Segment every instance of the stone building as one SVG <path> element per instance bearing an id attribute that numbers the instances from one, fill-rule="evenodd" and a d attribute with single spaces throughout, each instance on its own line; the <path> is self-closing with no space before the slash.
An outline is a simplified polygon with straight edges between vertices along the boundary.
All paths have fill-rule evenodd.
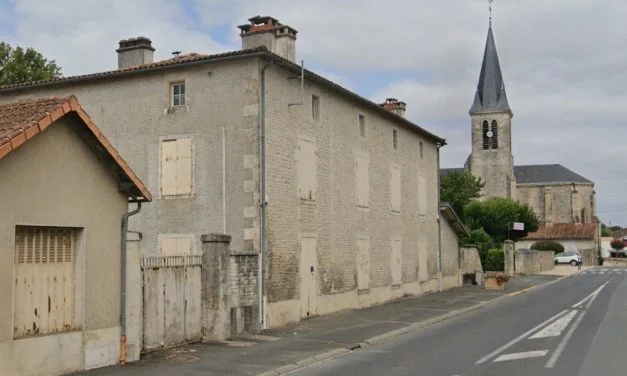
<path id="1" fill-rule="evenodd" d="M 543 224 L 549 225 L 555 223 L 596 223 L 596 212 L 594 183 L 565 167 L 557 164 L 515 166 L 512 151 L 511 132 L 513 113 L 508 101 L 492 28 L 490 23 L 476 94 L 470 110 L 471 121 L 472 151 L 467 160 L 464 168 L 442 169 L 441 174 L 457 171 L 470 171 L 474 176 L 479 177 L 486 183 L 481 198 L 504 197 L 530 205 L 538 216 Z"/>
<path id="2" fill-rule="evenodd" d="M 296 30 L 270 17 L 255 17 L 240 27 L 243 49 L 215 55 L 183 54 L 161 61 L 153 61 L 154 48 L 150 39 L 142 37 L 120 41 L 118 50 L 118 66 L 115 70 L 0 88 L 0 102 L 32 97 L 75 95 L 155 195 L 154 203 L 131 221 L 132 228 L 142 232 L 147 256 L 168 256 L 200 253 L 202 233 L 224 233 L 232 236 L 231 247 L 238 252 L 259 254 L 259 306 L 245 310 L 269 328 L 308 316 L 379 303 L 408 294 L 424 293 L 459 285 L 457 234 L 447 219 L 441 223 L 438 202 L 438 171 L 439 149 L 446 141 L 404 118 L 405 103 L 391 99 L 377 105 L 295 63 Z"/>

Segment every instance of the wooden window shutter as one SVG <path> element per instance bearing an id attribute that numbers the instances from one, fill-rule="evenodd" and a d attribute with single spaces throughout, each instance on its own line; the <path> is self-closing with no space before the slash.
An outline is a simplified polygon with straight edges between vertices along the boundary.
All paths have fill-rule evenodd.
<path id="1" fill-rule="evenodd" d="M 177 157 L 176 162 L 176 194 L 192 194 L 192 142 L 190 138 L 177 139 L 176 148 Z"/>
<path id="2" fill-rule="evenodd" d="M 177 168 L 177 140 L 163 140 L 161 144 L 161 191 L 162 195 L 172 195 L 176 194 L 177 188 L 176 170 Z"/>

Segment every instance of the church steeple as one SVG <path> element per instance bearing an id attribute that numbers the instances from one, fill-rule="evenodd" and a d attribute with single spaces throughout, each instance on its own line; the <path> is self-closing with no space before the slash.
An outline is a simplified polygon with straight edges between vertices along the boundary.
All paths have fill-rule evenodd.
<path id="1" fill-rule="evenodd" d="M 494 38 L 492 28 L 491 19 L 484 54 L 479 81 L 474 101 L 470 110 L 470 115 L 493 112 L 511 112 L 508 102 Z"/>

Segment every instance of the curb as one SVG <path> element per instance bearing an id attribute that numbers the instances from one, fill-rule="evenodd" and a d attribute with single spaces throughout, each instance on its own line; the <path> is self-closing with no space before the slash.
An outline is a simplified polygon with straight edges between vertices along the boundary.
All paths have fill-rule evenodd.
<path id="1" fill-rule="evenodd" d="M 411 324 L 402 328 L 398 329 L 375 336 L 368 339 L 355 345 L 358 348 L 364 348 L 388 341 L 393 338 L 416 331 L 470 312 L 478 310 L 486 306 L 504 299 L 525 293 L 540 287 L 544 287 L 575 275 L 581 273 L 581 270 L 576 272 L 539 285 L 535 285 L 524 289 L 500 296 L 491 300 L 483 302 L 464 308 L 452 311 L 442 315 L 423 321 Z M 342 356 L 353 351 L 347 347 L 338 348 L 303 359 L 297 362 L 278 367 L 256 375 L 257 376 L 274 376 L 287 375 L 295 371 L 311 365 Z"/>

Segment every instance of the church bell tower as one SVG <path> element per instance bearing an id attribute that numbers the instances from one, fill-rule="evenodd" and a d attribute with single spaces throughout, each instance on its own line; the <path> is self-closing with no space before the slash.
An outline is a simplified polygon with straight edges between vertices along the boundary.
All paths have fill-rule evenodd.
<path id="1" fill-rule="evenodd" d="M 490 22 L 480 75 L 475 98 L 469 113 L 471 117 L 472 129 L 472 151 L 465 168 L 485 183 L 482 199 L 494 197 L 501 197 L 516 200 L 516 185 L 512 152 L 511 137 L 511 121 L 513 117 L 513 113 L 509 106 L 493 34 L 491 19 Z"/>

